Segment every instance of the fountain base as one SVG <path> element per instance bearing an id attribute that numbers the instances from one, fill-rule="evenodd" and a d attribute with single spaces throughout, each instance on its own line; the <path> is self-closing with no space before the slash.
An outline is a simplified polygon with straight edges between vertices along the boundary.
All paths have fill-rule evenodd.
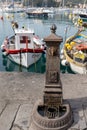
<path id="1" fill-rule="evenodd" d="M 68 130 L 68 128 L 72 125 L 73 121 L 73 118 L 71 108 L 69 104 L 70 103 L 68 103 L 65 101 L 63 101 L 63 105 L 61 106 L 60 107 L 59 112 L 59 116 L 57 116 L 53 118 L 49 118 L 46 116 L 45 116 L 44 112 L 45 114 L 45 106 L 44 106 L 42 101 L 40 100 L 38 101 L 37 101 L 34 107 L 33 112 L 31 118 L 31 122 L 29 130 Z"/>

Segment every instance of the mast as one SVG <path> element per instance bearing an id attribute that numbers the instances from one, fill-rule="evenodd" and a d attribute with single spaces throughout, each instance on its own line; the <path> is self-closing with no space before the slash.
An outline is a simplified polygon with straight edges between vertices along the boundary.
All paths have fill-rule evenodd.
<path id="1" fill-rule="evenodd" d="M 64 0 L 62 0 L 62 8 L 64 8 Z"/>
<path id="2" fill-rule="evenodd" d="M 86 0 L 84 0 L 83 8 L 86 8 Z"/>

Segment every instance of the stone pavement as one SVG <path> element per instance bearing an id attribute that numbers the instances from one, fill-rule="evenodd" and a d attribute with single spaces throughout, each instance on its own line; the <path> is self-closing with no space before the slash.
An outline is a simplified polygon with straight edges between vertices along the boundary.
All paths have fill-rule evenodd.
<path id="1" fill-rule="evenodd" d="M 45 74 L 36 74 L 25 72 L 27 73 L 21 72 L 0 72 L 0 130 L 29 130 L 29 126 L 31 121 L 31 116 L 33 107 L 35 103 L 38 99 L 43 98 L 43 92 L 45 84 Z M 69 74 L 61 74 L 61 78 L 63 90 L 63 98 L 68 100 L 71 105 L 73 112 L 74 118 L 74 122 L 72 126 L 69 130 L 87 130 L 87 75 Z"/>

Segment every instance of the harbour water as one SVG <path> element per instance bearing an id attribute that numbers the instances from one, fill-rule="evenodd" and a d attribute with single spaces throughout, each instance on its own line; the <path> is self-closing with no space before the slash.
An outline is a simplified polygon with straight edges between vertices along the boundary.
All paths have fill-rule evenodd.
<path id="1" fill-rule="evenodd" d="M 42 37 L 42 39 L 50 34 L 50 28 L 54 23 L 57 27 L 56 34 L 63 37 L 63 42 L 61 44 L 60 49 L 61 49 L 64 43 L 66 37 L 73 35 L 77 30 L 77 29 L 73 24 L 71 19 L 69 19 L 68 15 L 62 14 L 58 14 L 52 18 L 42 19 L 28 18 L 26 14 L 21 13 L 17 13 L 11 14 L 1 13 L 0 15 L 2 16 L 3 14 L 4 19 L 5 20 L 0 20 L 0 47 L 3 41 L 6 36 L 10 36 L 14 34 L 14 32 L 11 25 L 11 21 L 17 21 L 20 27 L 24 26 L 25 28 L 29 27 L 33 29 L 34 29 L 34 30 L 37 36 L 38 35 L 41 39 Z M 11 61 L 6 57 L 4 57 L 3 58 L 2 53 L 0 49 L 0 71 L 11 71 L 9 72 L 16 71 L 31 72 L 44 73 L 45 71 L 46 60 L 44 56 L 42 56 L 40 60 L 27 69 L 22 67 L 21 69 L 20 66 L 16 64 Z M 60 66 L 61 70 L 61 72 L 65 73 L 66 72 L 72 73 L 70 69 L 71 68 L 65 68 L 62 66 Z M 66 27 L 67 29 L 67 34 L 66 31 Z"/>

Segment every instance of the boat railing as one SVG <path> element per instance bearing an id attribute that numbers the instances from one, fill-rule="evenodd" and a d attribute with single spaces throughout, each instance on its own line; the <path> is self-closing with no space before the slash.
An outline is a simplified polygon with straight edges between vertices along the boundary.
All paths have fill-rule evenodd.
<path id="1" fill-rule="evenodd" d="M 15 33 L 17 34 L 18 33 L 27 33 L 34 34 L 34 30 L 30 28 L 21 28 L 19 29 L 15 29 Z"/>

